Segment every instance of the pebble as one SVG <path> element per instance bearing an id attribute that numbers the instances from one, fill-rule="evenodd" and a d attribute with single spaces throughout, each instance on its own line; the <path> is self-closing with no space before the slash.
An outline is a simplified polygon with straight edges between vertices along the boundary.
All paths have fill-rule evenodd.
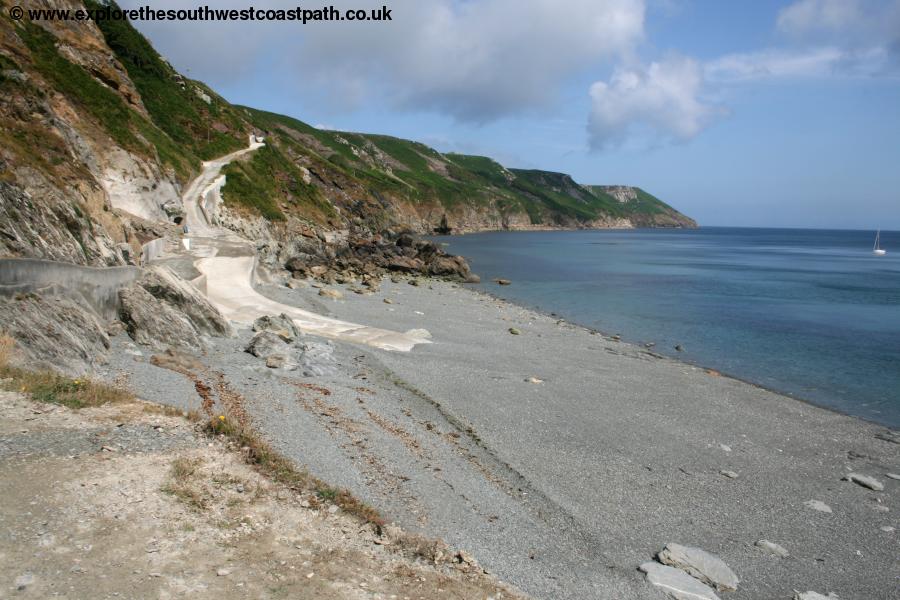
<path id="1" fill-rule="evenodd" d="M 883 532 L 888 533 L 892 533 L 895 529 L 894 527 L 890 526 L 883 526 L 879 529 Z"/>
<path id="2" fill-rule="evenodd" d="M 25 573 L 17 577 L 14 581 L 14 586 L 20 591 L 24 590 L 28 586 L 33 584 L 35 580 L 33 573 Z"/>
<path id="3" fill-rule="evenodd" d="M 340 291 L 332 289 L 324 288 L 317 292 L 319 296 L 325 297 L 337 300 L 338 299 L 343 299 L 343 295 Z"/>
<path id="4" fill-rule="evenodd" d="M 512 327 L 508 329 L 509 333 L 513 335 L 520 335 L 521 333 L 521 331 L 519 329 Z"/>
<path id="5" fill-rule="evenodd" d="M 731 452 L 732 450 L 732 448 L 728 445 L 724 444 L 720 444 L 719 447 L 722 450 L 726 452 Z"/>
<path id="6" fill-rule="evenodd" d="M 885 476 L 891 479 L 896 480 L 900 480 L 900 475 L 893 473 L 885 473 Z"/>
<path id="7" fill-rule="evenodd" d="M 735 479 L 739 477 L 738 473 L 737 473 L 733 471 L 725 470 L 721 470 L 720 474 L 726 477 L 731 479 Z"/>
<path id="8" fill-rule="evenodd" d="M 525 379 L 525 381 L 529 383 L 536 384 L 540 384 L 544 381 L 534 376 Z"/>
<path id="9" fill-rule="evenodd" d="M 720 591 L 735 591 L 740 580 L 727 564 L 718 557 L 699 548 L 685 546 L 670 542 L 658 555 L 658 559 L 662 563 L 679 569 Z"/>
<path id="10" fill-rule="evenodd" d="M 828 505 L 821 501 L 817 500 L 809 500 L 805 502 L 804 501 L 804 505 L 814 510 L 826 513 L 833 513 L 832 509 Z"/>
<path id="11" fill-rule="evenodd" d="M 386 304 L 393 304 L 393 300 L 389 298 L 384 298 L 383 301 Z"/>
<path id="12" fill-rule="evenodd" d="M 756 546 L 766 551 L 766 552 L 784 559 L 790 555 L 787 550 L 781 546 L 768 540 L 763 539 L 756 542 Z"/>
<path id="13" fill-rule="evenodd" d="M 228 576 L 232 573 L 229 569 L 225 568 L 221 568 L 216 571 L 217 576 L 224 577 Z"/>
<path id="14" fill-rule="evenodd" d="M 719 600 L 714 590 L 681 570 L 652 561 L 641 564 L 639 570 L 645 573 L 649 582 L 677 600 Z"/>
<path id="15" fill-rule="evenodd" d="M 813 591 L 807 591 L 805 592 L 798 592 L 794 595 L 793 600 L 836 600 L 837 596 L 830 594 L 826 596 Z"/>
<path id="16" fill-rule="evenodd" d="M 876 491 L 882 491 L 885 485 L 873 477 L 867 475 L 851 472 L 846 475 L 843 480 L 851 481 L 863 487 Z"/>

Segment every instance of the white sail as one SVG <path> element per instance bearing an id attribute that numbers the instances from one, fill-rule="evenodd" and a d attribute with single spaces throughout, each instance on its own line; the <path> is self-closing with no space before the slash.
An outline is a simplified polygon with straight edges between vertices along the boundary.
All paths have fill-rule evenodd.
<path id="1" fill-rule="evenodd" d="M 880 230 L 878 230 L 876 234 L 875 243 L 873 247 L 873 254 L 880 256 L 886 255 L 886 250 L 880 248 Z"/>

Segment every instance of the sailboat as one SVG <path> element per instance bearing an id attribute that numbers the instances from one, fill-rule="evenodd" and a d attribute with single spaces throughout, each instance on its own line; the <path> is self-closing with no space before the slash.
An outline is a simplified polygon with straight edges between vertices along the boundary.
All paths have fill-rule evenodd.
<path id="1" fill-rule="evenodd" d="M 886 255 L 886 251 L 880 247 L 880 230 L 878 230 L 876 234 L 875 243 L 873 249 L 873 254 L 878 256 L 882 256 Z"/>

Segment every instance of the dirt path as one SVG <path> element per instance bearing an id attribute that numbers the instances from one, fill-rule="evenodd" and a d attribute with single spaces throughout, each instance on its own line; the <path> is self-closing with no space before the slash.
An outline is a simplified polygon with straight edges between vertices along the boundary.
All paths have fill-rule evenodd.
<path id="1" fill-rule="evenodd" d="M 255 262 L 255 249 L 249 241 L 245 252 L 236 251 L 243 256 L 235 256 L 235 243 L 242 240 L 233 233 L 209 223 L 198 203 L 210 194 L 214 203 L 220 203 L 221 169 L 230 162 L 265 145 L 252 139 L 249 147 L 223 157 L 203 163 L 202 173 L 188 185 L 183 197 L 191 243 L 189 254 L 197 259 L 194 264 L 199 271 L 206 276 L 207 293 L 211 302 L 228 318 L 247 326 L 260 316 L 285 313 L 291 316 L 298 327 L 305 332 L 334 339 L 363 344 L 390 351 L 409 351 L 418 344 L 430 343 L 424 335 L 391 331 L 328 318 L 314 313 L 275 302 L 257 293 L 253 286 Z M 228 244 L 230 256 L 218 256 L 222 244 Z"/>
<path id="2" fill-rule="evenodd" d="M 370 527 L 313 496 L 305 496 L 272 482 L 248 466 L 237 449 L 220 440 L 212 443 L 183 417 L 162 414 L 153 404 L 129 403 L 78 411 L 31 401 L 16 393 L 0 392 L 0 479 L 8 483 L 0 509 L 0 597 L 141 598 L 174 598 L 186 596 L 224 600 L 243 598 L 409 598 L 520 598 L 470 564 L 444 561 L 438 566 L 410 556 L 391 535 L 378 538 Z"/>

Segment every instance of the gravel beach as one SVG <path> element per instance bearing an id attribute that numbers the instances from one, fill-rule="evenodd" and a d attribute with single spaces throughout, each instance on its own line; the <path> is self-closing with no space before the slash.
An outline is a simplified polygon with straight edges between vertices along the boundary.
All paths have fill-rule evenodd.
<path id="1" fill-rule="evenodd" d="M 302 371 L 266 368 L 265 362 L 243 351 L 253 332 L 239 329 L 236 337 L 213 341 L 204 357 L 205 377 L 220 404 L 239 402 L 248 419 L 274 446 L 324 480 L 345 487 L 406 528 L 442 539 L 473 554 L 485 569 L 536 598 L 663 598 L 638 569 L 670 543 L 698 547 L 721 558 L 741 579 L 736 591 L 719 591 L 720 598 L 792 598 L 797 591 L 811 590 L 844 598 L 896 598 L 900 587 L 898 540 L 900 482 L 886 475 L 900 473 L 900 435 L 882 427 L 829 411 L 708 371 L 449 283 L 422 280 L 418 286 L 386 280 L 376 294 L 358 295 L 341 286 L 343 299 L 323 298 L 315 287 L 287 288 L 279 282 L 259 286 L 258 291 L 273 300 L 339 319 L 397 331 L 427 329 L 433 342 L 404 353 L 333 341 L 333 369 L 326 375 L 303 376 Z M 106 376 L 127 375 L 132 387 L 144 398 L 186 408 L 200 407 L 195 385 L 182 375 L 149 363 L 150 352 L 119 335 Z M 843 478 L 852 472 L 872 476 L 884 487 L 880 492 Z M 783 557 L 759 541 L 767 540 L 788 551 Z"/>

